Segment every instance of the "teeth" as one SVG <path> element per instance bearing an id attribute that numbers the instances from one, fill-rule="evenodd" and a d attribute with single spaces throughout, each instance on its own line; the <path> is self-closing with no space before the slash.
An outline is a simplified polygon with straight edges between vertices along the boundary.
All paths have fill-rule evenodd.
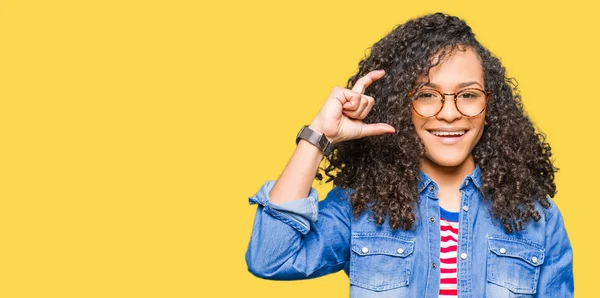
<path id="1" fill-rule="evenodd" d="M 449 131 L 431 131 L 431 133 L 437 136 L 450 136 L 448 135 L 457 136 L 463 135 L 467 132 L 463 130 L 464 131 L 447 132 Z"/>

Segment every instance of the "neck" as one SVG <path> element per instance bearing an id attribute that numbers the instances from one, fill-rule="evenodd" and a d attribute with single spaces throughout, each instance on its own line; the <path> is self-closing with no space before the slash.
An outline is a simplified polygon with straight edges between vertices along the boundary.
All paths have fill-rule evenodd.
<path id="1" fill-rule="evenodd" d="M 437 164 L 425 157 L 422 158 L 420 162 L 420 167 L 423 172 L 437 183 L 440 188 L 449 188 L 458 189 L 465 177 L 471 173 L 475 168 L 475 163 L 472 155 L 469 155 L 464 162 L 456 166 L 445 166 Z"/>

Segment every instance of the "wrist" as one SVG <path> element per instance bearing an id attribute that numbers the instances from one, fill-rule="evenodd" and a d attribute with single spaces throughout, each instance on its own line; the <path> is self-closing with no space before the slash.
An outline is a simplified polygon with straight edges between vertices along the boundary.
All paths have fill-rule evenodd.
<path id="1" fill-rule="evenodd" d="M 334 138 L 329 137 L 328 135 L 323 132 L 325 131 L 323 128 L 321 124 L 318 120 L 313 120 L 309 126 L 308 127 L 314 131 L 321 134 L 325 135 L 325 136 L 330 143 L 332 144 L 336 143 L 334 139 Z"/>
<path id="2" fill-rule="evenodd" d="M 314 129 L 309 126 L 305 125 L 301 129 L 298 133 L 296 140 L 296 144 L 298 144 L 300 140 L 304 139 L 306 141 L 310 143 L 316 147 L 326 155 L 326 156 L 330 154 L 332 150 L 332 144 L 325 135 L 317 130 L 318 126 L 317 125 Z"/>

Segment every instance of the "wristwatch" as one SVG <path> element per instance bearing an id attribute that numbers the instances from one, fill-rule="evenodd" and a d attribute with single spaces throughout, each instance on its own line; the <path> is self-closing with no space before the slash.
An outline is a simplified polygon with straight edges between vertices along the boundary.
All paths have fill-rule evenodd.
<path id="1" fill-rule="evenodd" d="M 329 142 L 324 134 L 317 132 L 313 130 L 306 125 L 304 125 L 299 132 L 296 139 L 296 144 L 299 144 L 300 139 L 304 139 L 318 148 L 323 152 L 326 157 L 332 152 L 332 146 L 330 142 Z"/>

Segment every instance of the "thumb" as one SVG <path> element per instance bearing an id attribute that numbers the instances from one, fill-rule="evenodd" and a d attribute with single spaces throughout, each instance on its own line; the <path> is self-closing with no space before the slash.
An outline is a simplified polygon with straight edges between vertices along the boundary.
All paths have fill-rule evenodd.
<path id="1" fill-rule="evenodd" d="M 373 124 L 365 124 L 362 128 L 360 138 L 370 136 L 379 135 L 387 133 L 387 134 L 391 134 L 395 133 L 395 128 L 390 125 L 383 123 L 375 123 Z"/>

